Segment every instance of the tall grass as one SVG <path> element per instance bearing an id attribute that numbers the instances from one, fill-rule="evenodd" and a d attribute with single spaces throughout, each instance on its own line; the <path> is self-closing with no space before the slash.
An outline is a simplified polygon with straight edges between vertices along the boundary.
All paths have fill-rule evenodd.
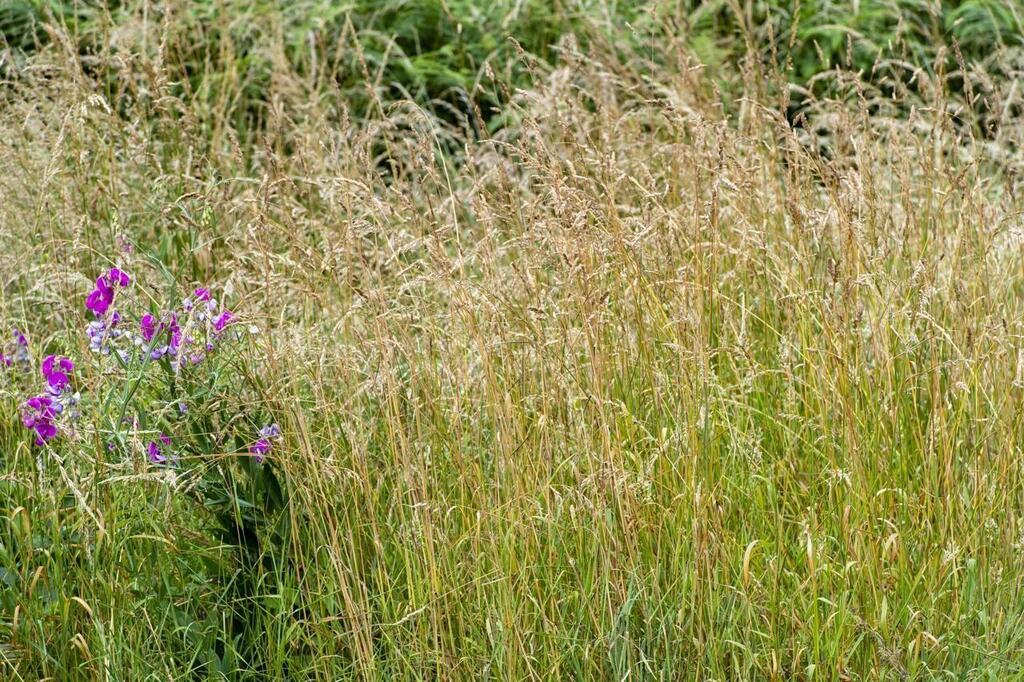
<path id="1" fill-rule="evenodd" d="M 0 116 L 0 322 L 31 331 L 32 351 L 88 357 L 83 297 L 122 239 L 135 244 L 138 282 L 167 292 L 214 283 L 261 332 L 234 365 L 250 387 L 242 398 L 277 417 L 285 436 L 264 465 L 280 484 L 275 504 L 236 500 L 234 510 L 260 521 L 225 533 L 216 510 L 195 503 L 173 470 L 147 467 L 142 450 L 117 455 L 70 438 L 39 449 L 18 421 L 22 377 L 0 377 L 0 661 L 10 679 L 833 679 L 1012 678 L 1021 676 L 1024 602 L 1019 586 L 1024 536 L 1021 142 L 1019 85 L 967 63 L 957 74 L 920 74 L 916 90 L 890 93 L 836 70 L 827 100 L 808 95 L 800 127 L 787 122 L 785 72 L 753 55 L 729 77 L 742 98 L 722 104 L 715 82 L 677 41 L 630 52 L 614 41 L 562 39 L 557 69 L 523 56 L 533 87 L 508 94 L 503 126 L 491 134 L 405 101 L 349 116 L 344 94 L 287 58 L 280 32 L 260 47 L 270 63 L 264 125 L 251 127 L 231 114 L 242 83 L 229 77 L 200 94 L 176 79 L 159 20 L 125 25 L 123 48 L 84 59 L 62 33 L 27 62 L 7 61 Z M 215 451 L 203 461 L 212 470 L 233 471 L 237 454 Z M 975 95 L 999 104 L 982 120 L 967 99 Z M 999 69 L 1020 76 L 1020 54 L 1003 52 Z"/>

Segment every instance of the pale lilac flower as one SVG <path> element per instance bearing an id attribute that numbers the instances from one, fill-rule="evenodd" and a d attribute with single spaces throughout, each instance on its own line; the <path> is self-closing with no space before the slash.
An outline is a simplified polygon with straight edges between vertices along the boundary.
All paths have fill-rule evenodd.
<path id="1" fill-rule="evenodd" d="M 249 447 L 249 452 L 253 455 L 256 462 L 262 464 L 266 456 L 272 450 L 272 439 L 278 439 L 281 433 L 280 428 L 276 423 L 263 426 L 259 431 L 260 438 Z"/>
<path id="2" fill-rule="evenodd" d="M 281 435 L 281 431 L 279 425 L 275 423 L 272 423 L 261 428 L 259 431 L 260 436 L 264 438 L 276 438 Z"/>
<path id="3" fill-rule="evenodd" d="M 87 326 L 86 333 L 89 339 L 89 346 L 91 351 L 108 353 L 109 351 L 105 344 L 106 332 L 106 324 L 102 319 L 90 321 Z"/>
<path id="4" fill-rule="evenodd" d="M 106 355 L 110 354 L 110 342 L 121 337 L 124 332 L 119 326 L 122 316 L 115 310 L 109 317 L 104 317 L 91 321 L 87 326 L 86 332 L 89 339 L 90 350 Z M 119 351 L 122 357 L 126 357 L 124 351 Z"/>

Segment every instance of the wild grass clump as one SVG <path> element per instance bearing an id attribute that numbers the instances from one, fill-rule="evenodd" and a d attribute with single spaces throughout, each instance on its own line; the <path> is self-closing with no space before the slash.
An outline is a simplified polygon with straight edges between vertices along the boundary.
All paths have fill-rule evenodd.
<path id="1" fill-rule="evenodd" d="M 729 103 L 680 42 L 632 54 L 620 45 L 562 39 L 557 69 L 530 60 L 535 86 L 510 94 L 501 129 L 472 131 L 409 101 L 350 116 L 338 91 L 279 60 L 267 85 L 266 126 L 248 127 L 173 80 L 158 53 L 126 50 L 105 66 L 119 72 L 117 90 L 57 34 L 28 61 L 8 63 L 0 110 L 0 323 L 26 337 L 2 336 L 10 366 L 0 370 L 0 658 L 11 679 L 480 679 L 826 679 L 1020 676 L 1024 621 L 1019 581 L 1024 543 L 1024 372 L 1020 92 L 1014 81 L 967 62 L 956 74 L 922 72 L 917 88 L 895 94 L 837 69 L 825 99 L 809 94 L 798 125 L 789 122 L 785 71 L 753 53 L 728 84 L 744 96 Z M 25 402 L 54 388 L 60 401 L 78 392 L 74 424 Z M 990 120 L 972 112 L 974 95 L 1002 104 Z M 1019 78 L 1020 55 L 1007 50 L 992 59 Z M 140 39 L 159 45 L 159 24 L 138 24 Z"/>

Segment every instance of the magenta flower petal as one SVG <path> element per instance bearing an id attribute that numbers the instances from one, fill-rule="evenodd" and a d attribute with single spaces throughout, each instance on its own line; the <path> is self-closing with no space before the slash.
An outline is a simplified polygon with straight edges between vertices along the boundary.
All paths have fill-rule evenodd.
<path id="1" fill-rule="evenodd" d="M 217 333 L 222 332 L 227 325 L 230 324 L 234 316 L 230 311 L 226 310 L 218 316 L 214 322 L 214 328 Z"/>
<path id="2" fill-rule="evenodd" d="M 52 400 L 47 396 L 40 395 L 29 398 L 26 402 L 29 407 L 39 410 L 50 407 L 52 404 Z"/>
<path id="3" fill-rule="evenodd" d="M 115 291 L 114 287 L 127 287 L 131 280 L 128 274 L 117 268 L 111 268 L 108 273 L 97 278 L 95 289 L 87 296 L 86 307 L 99 317 L 105 315 L 114 299 Z"/>
<path id="4" fill-rule="evenodd" d="M 33 430 L 36 436 L 34 441 L 36 445 L 43 445 L 57 435 L 58 431 L 55 423 L 56 413 L 52 399 L 44 395 L 30 397 L 25 403 L 25 409 L 22 415 L 22 422 L 25 427 Z"/>
<path id="5" fill-rule="evenodd" d="M 170 341 L 168 350 L 172 355 L 176 355 L 182 343 L 182 333 L 177 321 L 177 316 L 172 314 L 171 320 L 168 326 L 171 333 Z"/>
<path id="6" fill-rule="evenodd" d="M 89 293 L 86 302 L 86 307 L 91 311 L 98 316 L 102 316 L 106 313 L 113 301 L 113 290 L 109 288 L 98 288 Z"/>
<path id="7" fill-rule="evenodd" d="M 147 313 L 140 320 L 140 329 L 143 340 L 148 343 L 153 339 L 157 331 L 157 325 L 156 320 L 153 315 Z"/>
<path id="8" fill-rule="evenodd" d="M 45 378 L 50 389 L 58 393 L 68 386 L 70 379 L 69 375 L 74 367 L 74 363 L 68 358 L 48 355 L 41 364 L 41 372 Z"/>
<path id="9" fill-rule="evenodd" d="M 37 443 L 41 444 L 53 438 L 57 435 L 57 428 L 52 422 L 46 421 L 48 422 L 37 423 L 34 427 L 38 436 Z"/>
<path id="10" fill-rule="evenodd" d="M 126 287 L 130 285 L 130 278 L 128 274 L 117 268 L 111 268 L 106 277 L 108 283 L 112 286 Z"/>

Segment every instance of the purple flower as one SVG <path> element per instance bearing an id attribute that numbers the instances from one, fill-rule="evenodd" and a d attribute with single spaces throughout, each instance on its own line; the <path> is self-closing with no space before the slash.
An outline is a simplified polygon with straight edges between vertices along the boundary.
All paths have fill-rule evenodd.
<path id="1" fill-rule="evenodd" d="M 5 355 L 0 351 L 0 364 L 6 367 L 10 367 L 13 363 L 13 360 Z"/>
<path id="2" fill-rule="evenodd" d="M 152 315 L 145 315 L 140 322 L 140 326 L 144 339 L 147 343 L 166 330 L 170 332 L 169 344 L 152 347 L 150 354 L 151 359 L 157 360 L 164 356 L 169 354 L 172 358 L 177 356 L 182 340 L 181 331 L 177 321 L 177 315 L 172 313 L 169 322 L 162 322 L 156 323 Z"/>
<path id="3" fill-rule="evenodd" d="M 216 299 L 212 298 L 210 291 L 206 288 L 201 287 L 194 290 L 193 294 L 194 298 L 187 298 L 182 301 L 182 311 L 188 315 L 195 313 L 197 319 L 204 322 L 209 316 L 213 316 L 218 308 L 218 304 Z"/>
<path id="4" fill-rule="evenodd" d="M 59 394 L 70 384 L 70 373 L 74 368 L 74 364 L 70 359 L 61 356 L 47 355 L 41 366 L 41 372 L 47 381 L 48 387 L 51 393 Z"/>
<path id="5" fill-rule="evenodd" d="M 161 433 L 158 439 L 160 443 L 160 446 L 154 441 L 150 441 L 147 446 L 147 452 L 150 462 L 154 464 L 163 464 L 167 462 L 167 458 L 162 452 L 161 445 L 166 446 L 170 446 L 172 441 L 166 434 Z"/>
<path id="6" fill-rule="evenodd" d="M 174 355 L 176 355 L 182 344 L 182 334 L 181 329 L 178 323 L 176 314 L 172 314 L 170 323 L 168 327 L 171 333 L 170 336 L 169 351 Z"/>
<path id="7" fill-rule="evenodd" d="M 115 287 L 126 287 L 130 285 L 131 279 L 128 274 L 117 268 L 111 268 L 108 273 L 97 278 L 95 289 L 87 296 L 86 307 L 98 316 L 104 316 L 113 302 L 115 293 Z"/>
<path id="8" fill-rule="evenodd" d="M 49 408 L 52 404 L 52 400 L 47 396 L 35 396 L 27 400 L 25 405 L 37 411 L 42 411 L 46 408 Z M 23 420 L 26 426 L 30 426 L 32 424 L 27 423 L 28 416 L 24 416 Z"/>
<path id="9" fill-rule="evenodd" d="M 107 280 L 111 286 L 126 287 L 130 285 L 131 279 L 129 275 L 123 271 L 117 268 L 111 268 L 107 275 Z"/>
<path id="10" fill-rule="evenodd" d="M 249 447 L 249 452 L 253 455 L 256 462 L 262 464 L 265 459 L 265 455 L 270 452 L 272 445 L 269 439 L 265 438 L 261 438 Z"/>
<path id="11" fill-rule="evenodd" d="M 56 436 L 58 432 L 55 422 L 57 414 L 54 408 L 53 400 L 49 396 L 39 395 L 28 399 L 25 403 L 22 418 L 22 422 L 25 427 L 33 430 L 36 435 L 34 443 L 41 446 Z"/>
<path id="12" fill-rule="evenodd" d="M 228 310 L 224 310 L 214 321 L 214 330 L 218 333 L 222 332 L 233 319 L 233 314 Z"/>
<path id="13" fill-rule="evenodd" d="M 157 331 L 157 322 L 153 315 L 147 313 L 140 319 L 140 328 L 143 340 L 148 343 L 153 339 Z"/>
<path id="14" fill-rule="evenodd" d="M 154 441 L 149 441 L 147 448 L 147 452 L 150 462 L 154 464 L 163 464 L 167 461 L 165 456 L 161 454 L 161 449 Z"/>
<path id="15" fill-rule="evenodd" d="M 259 431 L 259 439 L 249 447 L 249 452 L 253 455 L 256 462 L 262 464 L 266 455 L 272 450 L 272 440 L 280 437 L 281 431 L 279 426 L 275 423 L 263 426 Z"/>
<path id="16" fill-rule="evenodd" d="M 113 301 L 114 297 L 114 290 L 108 283 L 105 277 L 102 276 L 96 279 L 96 287 L 88 296 L 86 302 L 86 307 L 96 315 L 101 316 L 105 315 Z"/>

